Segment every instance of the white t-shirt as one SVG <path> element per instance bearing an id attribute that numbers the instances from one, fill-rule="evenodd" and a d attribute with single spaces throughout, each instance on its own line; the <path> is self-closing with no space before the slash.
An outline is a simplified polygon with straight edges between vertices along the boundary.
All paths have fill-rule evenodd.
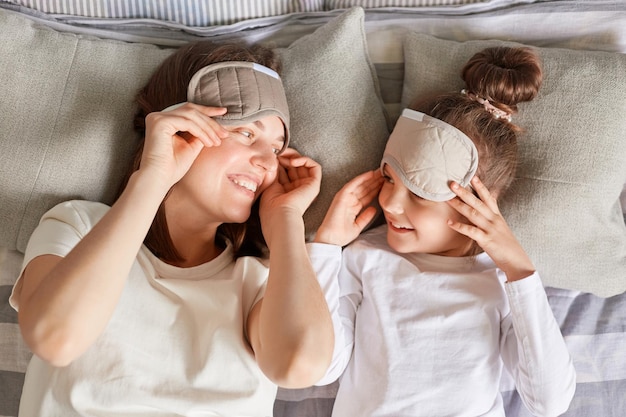
<path id="1" fill-rule="evenodd" d="M 336 331 L 334 360 L 322 384 L 335 380 L 343 371 L 333 411 L 333 417 L 374 416 L 428 416 L 505 416 L 499 387 L 504 365 L 510 371 L 525 406 L 541 415 L 555 415 L 565 412 L 575 390 L 575 373 L 571 359 L 537 274 L 504 285 L 506 278 L 486 254 L 459 258 L 422 254 L 401 255 L 390 249 L 386 241 L 386 225 L 365 234 L 342 251 L 337 245 L 309 244 L 309 251 L 313 264 L 320 277 L 336 276 L 340 287 L 333 292 L 338 296 L 328 298 Z"/>
<path id="2" fill-rule="evenodd" d="M 34 355 L 28 367 L 21 402 L 19 415 L 24 417 L 119 416 L 252 416 L 271 417 L 277 388 L 260 370 L 244 334 L 245 321 L 251 308 L 263 296 L 269 270 L 257 258 L 245 257 L 234 260 L 231 245 L 215 259 L 205 264 L 190 268 L 178 268 L 160 261 L 143 245 L 133 265 L 124 290 L 114 313 L 105 330 L 88 350 L 66 367 L 56 369 Z M 30 240 L 23 265 L 40 254 L 66 255 L 107 211 L 109 207 L 98 202 L 70 201 L 57 206 L 45 214 Z M 16 294 L 21 290 L 21 278 L 15 285 L 10 302 L 18 310 Z"/>

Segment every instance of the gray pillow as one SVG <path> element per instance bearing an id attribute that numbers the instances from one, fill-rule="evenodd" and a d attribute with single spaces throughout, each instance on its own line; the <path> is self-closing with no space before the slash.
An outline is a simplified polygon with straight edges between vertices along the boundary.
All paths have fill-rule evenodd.
<path id="1" fill-rule="evenodd" d="M 283 61 L 283 78 L 287 94 L 291 120 L 291 146 L 319 162 L 323 168 L 322 189 L 317 199 L 305 214 L 307 232 L 310 236 L 319 226 L 334 195 L 348 180 L 363 172 L 377 167 L 382 156 L 388 133 L 382 99 L 379 95 L 378 81 L 373 65 L 369 59 L 364 32 L 364 13 L 362 8 L 353 8 L 334 19 L 311 34 L 296 41 L 287 48 L 280 50 Z"/>
<path id="2" fill-rule="evenodd" d="M 135 146 L 136 136 L 132 128 L 133 98 L 137 89 L 146 82 L 152 71 L 172 50 L 163 50 L 154 46 L 82 37 L 45 28 L 20 15 L 0 10 L 0 71 L 4 79 L 0 87 L 0 183 L 3 187 L 0 202 L 0 245 L 23 252 L 30 235 L 44 212 L 61 201 L 75 198 L 101 201 L 111 203 Z"/>
<path id="3" fill-rule="evenodd" d="M 152 72 L 173 50 L 148 44 L 128 43 L 58 32 L 40 25 L 15 13 L 0 9 L 0 71 L 4 76 L 0 89 L 0 181 L 2 185 L 0 201 L 0 246 L 23 251 L 42 214 L 59 202 L 70 199 L 87 199 L 111 204 L 135 146 L 135 134 L 132 128 L 135 92 L 145 83 Z M 363 26 L 363 10 L 355 7 L 281 51 L 284 61 L 284 80 L 291 113 L 293 146 L 323 163 L 324 177 L 320 196 L 306 218 L 307 232 L 312 233 L 321 221 L 327 205 L 338 188 L 354 174 L 375 166 L 382 152 L 387 131 L 382 105 L 378 98 L 376 80 L 367 55 Z"/>
<path id="4" fill-rule="evenodd" d="M 552 48 L 537 48 L 544 64 L 544 83 L 537 98 L 531 102 L 522 104 L 513 121 L 526 130 L 519 143 L 520 165 L 512 190 L 501 203 L 501 208 L 511 227 L 536 264 L 545 285 L 594 293 L 601 296 L 609 296 L 626 291 L 626 229 L 619 200 L 626 178 L 626 77 L 626 55 L 606 52 L 580 51 Z M 411 32 L 407 34 L 404 45 L 405 69 L 402 103 L 406 105 L 414 96 L 437 91 L 455 91 L 465 87 L 459 75 L 462 67 L 469 57 L 485 47 L 502 44 L 517 45 L 498 41 L 478 41 L 458 42 L 438 39 L 430 36 Z"/>

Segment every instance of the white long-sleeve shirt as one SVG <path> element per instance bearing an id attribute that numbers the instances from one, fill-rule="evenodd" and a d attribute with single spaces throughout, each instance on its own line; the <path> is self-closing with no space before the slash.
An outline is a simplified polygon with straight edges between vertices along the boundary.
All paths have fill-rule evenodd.
<path id="1" fill-rule="evenodd" d="M 336 277 L 335 286 L 325 288 L 336 331 L 334 360 L 321 385 L 341 378 L 333 412 L 333 417 L 400 416 L 505 416 L 499 388 L 504 365 L 514 378 L 518 392 L 528 409 L 537 416 L 557 416 L 567 410 L 575 391 L 575 373 L 571 359 L 537 273 L 518 281 L 505 283 L 506 277 L 485 253 L 472 257 L 457 258 L 424 254 L 397 254 L 386 244 L 386 225 L 366 233 L 342 251 L 337 245 L 309 244 L 309 253 L 320 278 L 326 283 L 329 277 Z"/>

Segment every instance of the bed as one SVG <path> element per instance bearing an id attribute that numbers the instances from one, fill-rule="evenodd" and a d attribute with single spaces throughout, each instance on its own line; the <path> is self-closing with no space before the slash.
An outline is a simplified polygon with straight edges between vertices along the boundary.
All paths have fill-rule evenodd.
<path id="1" fill-rule="evenodd" d="M 132 96 L 157 64 L 182 43 L 198 39 L 262 42 L 279 49 L 284 64 L 283 77 L 291 111 L 293 146 L 321 162 L 324 173 L 321 193 L 305 217 L 308 236 L 313 234 L 332 196 L 349 177 L 377 166 L 387 136 L 404 105 L 416 94 L 461 88 L 457 71 L 470 54 L 488 45 L 506 43 L 536 46 L 543 60 L 546 76 L 539 98 L 522 106 L 516 121 L 526 129 L 520 148 L 521 163 L 511 195 L 502 204 L 503 212 L 543 275 L 549 300 L 578 371 L 576 393 L 566 417 L 624 416 L 626 406 L 626 208 L 626 2 L 615 0 L 344 0 L 207 2 L 170 0 L 161 2 L 84 0 L 41 1 L 0 1 L 0 115 L 0 416 L 17 416 L 24 373 L 31 354 L 20 337 L 16 314 L 7 303 L 29 236 L 43 212 L 62 200 L 77 198 L 111 202 L 132 149 Z M 337 383 L 298 390 L 279 389 L 274 416 L 330 416 Z M 501 384 L 508 416 L 529 416 L 508 377 Z"/>

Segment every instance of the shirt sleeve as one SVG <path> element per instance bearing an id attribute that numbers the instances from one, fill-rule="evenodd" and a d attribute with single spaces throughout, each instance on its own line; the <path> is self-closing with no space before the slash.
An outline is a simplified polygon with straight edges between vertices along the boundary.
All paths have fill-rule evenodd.
<path id="1" fill-rule="evenodd" d="M 547 416 L 557 416 L 563 414 L 568 408 L 573 397 L 576 384 L 576 376 L 573 362 L 547 299 L 539 274 L 535 273 L 529 277 L 505 284 L 505 289 L 510 305 L 510 313 L 502 319 L 502 328 L 501 353 L 504 364 L 514 379 L 517 390 L 524 404 L 534 415 Z"/>
<path id="2" fill-rule="evenodd" d="M 339 378 L 347 366 L 352 353 L 354 342 L 354 323 L 357 305 L 355 301 L 355 297 L 345 290 L 345 286 L 340 284 L 340 277 L 342 273 L 342 250 L 340 246 L 318 243 L 309 243 L 307 246 L 310 258 L 330 311 L 333 324 L 335 341 L 332 361 L 324 377 L 314 385 L 320 386 L 330 384 Z"/>
<path id="3" fill-rule="evenodd" d="M 14 310 L 19 310 L 19 297 L 22 287 L 22 273 L 30 261 L 38 256 L 51 254 L 50 255 L 65 257 L 74 247 L 93 227 L 105 214 L 109 207 L 101 203 L 75 200 L 58 204 L 44 214 L 30 238 L 25 251 L 24 258 L 20 274 L 14 285 L 9 301 Z"/>

